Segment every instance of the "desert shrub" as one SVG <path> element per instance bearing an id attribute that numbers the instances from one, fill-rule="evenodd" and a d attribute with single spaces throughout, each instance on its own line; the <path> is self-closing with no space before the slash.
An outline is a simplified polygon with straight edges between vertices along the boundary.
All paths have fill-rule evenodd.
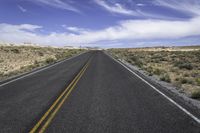
<path id="1" fill-rule="evenodd" d="M 3 76 L 4 74 L 4 72 L 0 72 L 0 76 Z"/>
<path id="2" fill-rule="evenodd" d="M 156 59 L 152 62 L 156 63 L 160 63 L 160 60 L 158 59 Z"/>
<path id="3" fill-rule="evenodd" d="M 133 55 L 129 58 L 134 62 L 136 62 L 138 59 L 139 58 Z"/>
<path id="4" fill-rule="evenodd" d="M 189 77 L 189 74 L 188 73 L 184 73 L 184 77 Z"/>
<path id="5" fill-rule="evenodd" d="M 37 67 L 36 65 L 32 64 L 29 65 L 20 67 L 21 72 L 26 72 L 31 70 Z"/>
<path id="6" fill-rule="evenodd" d="M 4 62 L 4 60 L 0 60 L 0 63 Z"/>
<path id="7" fill-rule="evenodd" d="M 195 80 L 198 86 L 199 84 L 200 86 L 200 78 L 196 78 L 196 80 Z"/>
<path id="8" fill-rule="evenodd" d="M 68 50 L 68 54 L 71 55 L 76 54 L 78 52 L 75 50 Z"/>
<path id="9" fill-rule="evenodd" d="M 64 57 L 63 56 L 62 54 L 56 54 L 55 57 L 56 59 L 60 59 Z"/>
<path id="10" fill-rule="evenodd" d="M 128 63 L 132 63 L 132 60 L 128 59 L 127 60 Z"/>
<path id="11" fill-rule="evenodd" d="M 83 50 L 66 50 L 64 51 L 63 51 L 56 53 L 55 58 L 57 59 L 61 59 L 70 57 L 74 55 L 75 54 L 79 53 L 79 52 Z"/>
<path id="12" fill-rule="evenodd" d="M 158 54 L 154 54 L 152 57 L 152 59 L 159 59 L 159 60 L 163 58 L 163 55 L 160 53 L 156 53 Z"/>
<path id="13" fill-rule="evenodd" d="M 179 81 L 181 79 L 177 77 L 176 79 L 175 77 L 175 81 Z"/>
<path id="14" fill-rule="evenodd" d="M 153 74 L 152 73 L 148 73 L 148 76 L 153 76 Z"/>
<path id="15" fill-rule="evenodd" d="M 10 50 L 12 51 L 12 52 L 16 54 L 19 54 L 20 53 L 19 49 L 14 48 Z"/>
<path id="16" fill-rule="evenodd" d="M 192 91 L 191 98 L 195 99 L 199 99 L 200 97 L 200 90 L 197 90 L 193 92 Z"/>
<path id="17" fill-rule="evenodd" d="M 51 57 L 48 58 L 44 61 L 48 64 L 55 62 L 55 59 Z"/>
<path id="18" fill-rule="evenodd" d="M 174 73 L 175 72 L 177 72 L 177 69 L 175 68 L 171 68 L 170 71 Z"/>
<path id="19" fill-rule="evenodd" d="M 26 66 L 27 70 L 31 70 L 35 68 L 36 66 L 34 64 L 30 64 L 32 65 L 28 65 L 27 68 Z"/>
<path id="20" fill-rule="evenodd" d="M 150 65 L 149 67 L 144 67 L 144 71 L 145 69 L 147 71 L 149 76 L 152 76 L 153 74 L 153 69 Z"/>
<path id="21" fill-rule="evenodd" d="M 68 52 L 61 52 L 63 53 L 58 53 L 55 55 L 56 59 L 61 59 L 69 57 L 73 55 L 70 51 L 70 53 Z"/>
<path id="22" fill-rule="evenodd" d="M 40 51 L 38 53 L 39 56 L 44 56 L 44 53 Z"/>
<path id="23" fill-rule="evenodd" d="M 130 63 L 134 62 L 133 63 L 133 64 L 139 67 L 142 67 L 143 65 L 142 61 L 136 56 L 132 55 L 129 55 L 129 57 L 127 61 Z"/>
<path id="24" fill-rule="evenodd" d="M 194 84 L 193 80 L 190 79 L 190 81 L 189 79 L 187 83 L 190 84 Z"/>
<path id="25" fill-rule="evenodd" d="M 190 63 L 185 63 L 181 65 L 180 64 L 179 68 L 182 69 L 192 70 L 193 68 L 192 64 Z"/>
<path id="26" fill-rule="evenodd" d="M 4 49 L 4 52 L 8 53 L 10 51 L 8 49 Z"/>
<path id="27" fill-rule="evenodd" d="M 191 75 L 191 77 L 195 78 L 198 77 L 199 73 L 197 72 L 192 72 Z"/>
<path id="28" fill-rule="evenodd" d="M 171 80 L 170 77 L 167 73 L 163 75 L 160 77 L 161 82 L 162 81 L 169 82 L 170 84 Z"/>
<path id="29" fill-rule="evenodd" d="M 134 64 L 139 67 L 143 67 L 143 62 L 139 60 L 137 60 L 137 62 L 136 60 Z"/>
<path id="30" fill-rule="evenodd" d="M 180 80 L 181 84 L 185 84 L 189 82 L 188 81 L 186 78 L 183 78 Z"/>
<path id="31" fill-rule="evenodd" d="M 34 66 L 38 67 L 39 65 L 40 67 L 40 64 L 36 59 L 34 62 Z"/>
<path id="32" fill-rule="evenodd" d="M 177 58 L 177 56 L 174 52 L 173 54 L 172 52 L 171 57 L 173 59 Z"/>
<path id="33" fill-rule="evenodd" d="M 192 64 L 188 62 L 186 63 L 182 61 L 177 61 L 179 62 L 175 62 L 174 66 L 179 68 L 182 69 L 192 70 L 193 68 Z"/>
<path id="34" fill-rule="evenodd" d="M 156 75 L 161 75 L 163 71 L 163 70 L 157 68 L 152 72 Z"/>
<path id="35" fill-rule="evenodd" d="M 14 75 L 15 75 L 19 72 L 17 71 L 9 71 L 11 72 L 4 73 L 3 76 L 8 77 Z"/>
<path id="36" fill-rule="evenodd" d="M 20 69 L 22 72 L 25 68 L 25 66 L 21 66 Z"/>

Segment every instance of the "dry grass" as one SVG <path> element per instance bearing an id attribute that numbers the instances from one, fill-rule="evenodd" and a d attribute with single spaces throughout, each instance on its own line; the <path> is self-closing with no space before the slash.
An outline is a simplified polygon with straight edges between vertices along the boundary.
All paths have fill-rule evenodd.
<path id="1" fill-rule="evenodd" d="M 75 49 L 65 49 L 59 48 L 45 47 L 25 46 L 10 46 L 0 45 L 0 80 L 3 80 L 9 77 L 11 77 L 15 75 L 29 71 L 35 68 L 39 67 L 56 62 L 57 61 L 65 58 L 70 57 L 81 52 L 83 52 L 83 50 Z"/>
<path id="2" fill-rule="evenodd" d="M 171 83 L 179 88 L 181 88 L 183 92 L 184 92 L 189 95 L 193 98 L 200 98 L 200 47 L 195 46 L 197 47 L 192 47 L 164 48 L 151 48 L 129 49 L 110 49 L 109 51 L 118 58 L 121 58 L 127 61 L 132 64 L 137 66 L 146 71 L 150 76 L 152 75 L 156 75 L 160 80 Z"/>

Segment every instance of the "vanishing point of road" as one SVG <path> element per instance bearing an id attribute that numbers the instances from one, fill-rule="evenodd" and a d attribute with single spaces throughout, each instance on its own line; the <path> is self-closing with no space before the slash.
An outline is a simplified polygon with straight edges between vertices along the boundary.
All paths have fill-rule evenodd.
<path id="1" fill-rule="evenodd" d="M 102 51 L 90 51 L 69 59 L 64 60 L 55 64 L 5 82 L 0 84 L 0 133 L 24 133 L 28 132 L 35 133 L 41 133 L 45 132 L 50 133 L 200 133 L 200 123 L 198 122 L 200 112 L 188 106 L 183 102 L 166 91 L 160 86 L 153 83 L 139 74 L 134 74 L 127 69 L 121 64 L 113 59 Z"/>

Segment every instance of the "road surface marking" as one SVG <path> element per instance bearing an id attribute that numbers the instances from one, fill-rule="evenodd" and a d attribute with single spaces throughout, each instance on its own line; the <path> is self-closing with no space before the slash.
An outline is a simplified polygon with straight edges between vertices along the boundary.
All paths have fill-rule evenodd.
<path id="1" fill-rule="evenodd" d="M 75 56 L 68 58 L 54 64 L 48 66 L 44 66 L 43 68 L 37 70 L 26 74 L 17 78 L 11 80 L 4 83 L 0 84 L 0 87 L 4 86 L 15 81 L 20 80 L 18 79 L 23 79 L 24 78 L 35 74 L 42 71 L 50 68 L 62 63 L 68 60 L 72 59 L 81 55 L 85 53 L 87 52 L 85 52 L 80 54 L 79 54 Z"/>
<path id="2" fill-rule="evenodd" d="M 80 75 L 81 77 L 82 75 L 87 67 L 88 67 L 89 63 L 89 60 L 87 63 L 76 76 L 73 80 L 68 86 L 61 94 L 51 106 L 47 111 L 41 118 L 37 123 L 32 129 L 30 132 L 31 133 L 35 133 L 41 125 L 42 123 L 48 116 L 55 107 L 60 101 L 66 93 L 69 89 L 70 90 L 71 85 L 73 88 L 73 84 L 77 82 L 76 81 L 80 79 Z"/>
<path id="3" fill-rule="evenodd" d="M 52 105 L 48 110 L 38 122 L 30 132 L 31 133 L 35 132 L 38 128 L 40 125 L 45 119 L 54 108 L 63 96 L 68 90 L 78 77 L 81 73 L 83 71 L 81 70 L 78 74 L 69 85 L 61 94 Z"/>
<path id="4" fill-rule="evenodd" d="M 152 88 L 168 100 L 180 109 L 194 120 L 199 124 L 200 124 L 200 119 L 195 116 L 186 109 L 180 105 L 172 99 L 166 95 L 162 92 L 147 81 L 133 71 L 125 65 L 111 56 L 112 55 L 105 54 L 107 55 L 112 59 L 121 65 L 125 68 L 130 72 L 136 76 Z"/>
<path id="5" fill-rule="evenodd" d="M 59 104 L 58 106 L 54 111 L 49 117 L 45 124 L 43 125 L 39 131 L 39 133 L 44 133 L 44 132 L 52 120 L 55 116 L 56 114 L 62 106 L 63 104 L 66 100 L 76 85 L 86 70 L 88 66 L 87 64 L 87 66 L 78 78 L 70 89 L 62 100 Z"/>

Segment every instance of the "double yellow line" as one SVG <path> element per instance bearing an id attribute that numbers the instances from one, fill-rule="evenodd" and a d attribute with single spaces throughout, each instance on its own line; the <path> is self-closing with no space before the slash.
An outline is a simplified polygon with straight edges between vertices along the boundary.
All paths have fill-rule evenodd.
<path id="1" fill-rule="evenodd" d="M 59 110 L 70 94 L 76 85 L 77 83 L 80 79 L 88 67 L 90 62 L 90 59 L 86 64 L 76 76 L 68 86 L 60 95 L 56 100 L 41 118 L 31 130 L 30 133 L 43 133 L 46 129 Z"/>

